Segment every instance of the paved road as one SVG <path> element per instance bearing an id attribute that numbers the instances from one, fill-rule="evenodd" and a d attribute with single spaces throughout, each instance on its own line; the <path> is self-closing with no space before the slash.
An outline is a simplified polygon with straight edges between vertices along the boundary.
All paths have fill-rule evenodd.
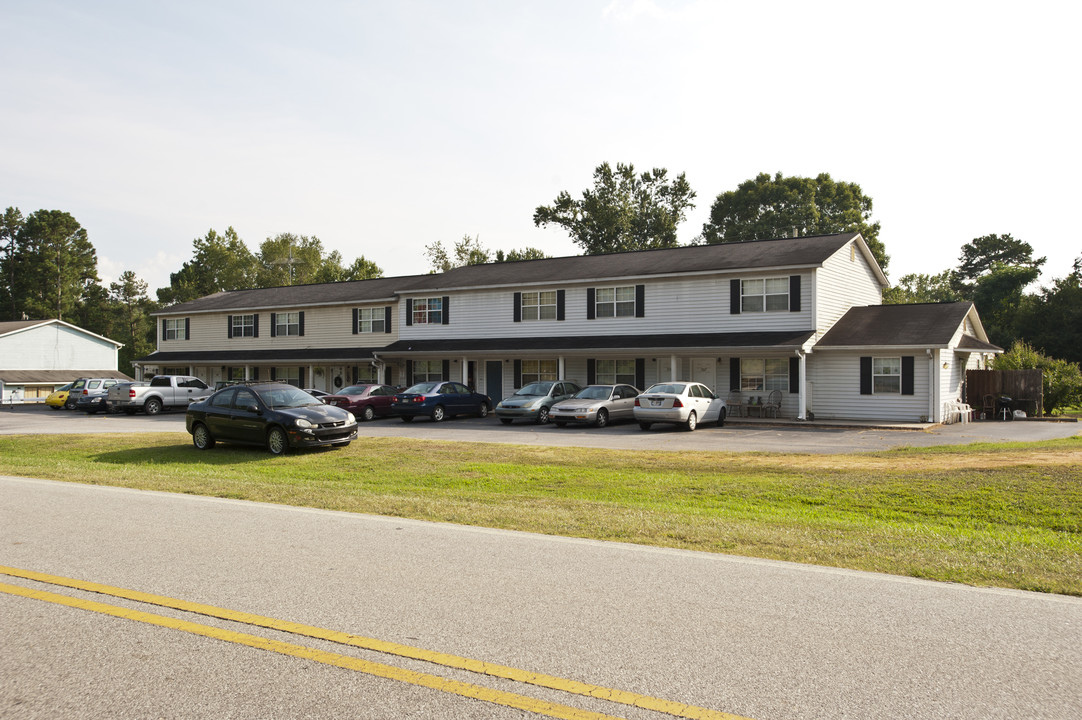
<path id="1" fill-rule="evenodd" d="M 485 418 L 461 418 L 438 424 L 423 421 L 407 424 L 388 417 L 360 425 L 362 436 L 428 438 L 464 442 L 487 442 L 608 448 L 617 449 L 750 451 L 812 453 L 842 453 L 977 442 L 1028 441 L 1070 437 L 1082 433 L 1082 424 L 1050 422 L 983 422 L 930 427 L 924 430 L 818 425 L 773 425 L 753 422 L 727 422 L 724 428 L 704 427 L 691 434 L 674 427 L 658 426 L 644 433 L 634 423 L 619 424 L 602 429 L 546 426 L 519 423 L 504 427 L 492 416 Z M 184 417 L 181 412 L 155 416 L 97 415 L 52 411 L 40 406 L 17 406 L 13 409 L 0 409 L 0 434 L 25 433 L 89 433 L 184 432 Z"/>
<path id="2" fill-rule="evenodd" d="M 985 589 L 793 564 L 189 496 L 0 477 L 0 564 L 117 586 L 316 626 L 765 720 L 856 718 L 1074 718 L 1082 716 L 1082 599 Z M 532 713 L 282 654 L 0 592 L 0 718 L 189 718 L 193 717 L 524 718 Z M 0 582 L 119 605 L 414 669 L 627 718 L 660 718 L 666 715 L 369 652 L 33 582 L 0 576 Z"/>

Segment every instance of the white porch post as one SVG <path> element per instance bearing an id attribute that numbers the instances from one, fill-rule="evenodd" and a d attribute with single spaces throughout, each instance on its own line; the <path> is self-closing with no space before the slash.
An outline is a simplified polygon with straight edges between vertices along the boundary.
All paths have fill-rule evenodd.
<path id="1" fill-rule="evenodd" d="M 307 368 L 307 387 L 314 387 L 314 366 L 310 364 Z"/>
<path id="2" fill-rule="evenodd" d="M 468 357 L 461 357 L 461 364 L 462 366 L 461 371 L 461 383 L 468 386 Z"/>
<path id="3" fill-rule="evenodd" d="M 675 354 L 670 356 L 670 364 L 671 376 L 670 380 L 675 382 L 679 379 L 678 364 L 678 359 Z"/>
<path id="4" fill-rule="evenodd" d="M 798 351 L 799 365 L 799 369 L 798 373 L 799 377 L 798 402 L 798 408 L 797 419 L 803 421 L 807 419 L 806 414 L 806 407 L 807 403 L 806 392 L 806 353 Z"/>
<path id="5" fill-rule="evenodd" d="M 565 359 L 562 355 L 558 359 L 558 377 L 557 379 L 561 381 L 565 379 Z"/>
<path id="6" fill-rule="evenodd" d="M 244 369 L 244 379 L 245 381 L 249 381 L 251 376 L 250 373 L 250 366 L 245 364 Z"/>

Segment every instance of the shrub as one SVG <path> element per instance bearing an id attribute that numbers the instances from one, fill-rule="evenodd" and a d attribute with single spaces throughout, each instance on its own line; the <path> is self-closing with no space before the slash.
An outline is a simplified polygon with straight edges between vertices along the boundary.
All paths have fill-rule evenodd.
<path id="1" fill-rule="evenodd" d="M 1009 351 L 997 357 L 993 363 L 993 368 L 997 370 L 1026 369 L 1039 369 L 1043 371 L 1044 412 L 1051 414 L 1058 408 L 1070 407 L 1082 403 L 1082 369 L 1078 364 L 1045 356 L 1023 341 L 1017 341 Z"/>

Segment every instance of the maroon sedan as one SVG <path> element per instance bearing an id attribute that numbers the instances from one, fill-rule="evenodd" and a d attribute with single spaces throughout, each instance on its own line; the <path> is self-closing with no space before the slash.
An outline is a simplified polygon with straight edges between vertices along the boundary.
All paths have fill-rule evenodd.
<path id="1" fill-rule="evenodd" d="M 353 413 L 358 420 L 372 420 L 375 416 L 390 416 L 390 408 L 396 392 L 394 388 L 386 385 L 372 384 L 357 384 L 345 388 L 335 394 L 327 395 L 321 398 L 323 403 L 340 407 Z"/>

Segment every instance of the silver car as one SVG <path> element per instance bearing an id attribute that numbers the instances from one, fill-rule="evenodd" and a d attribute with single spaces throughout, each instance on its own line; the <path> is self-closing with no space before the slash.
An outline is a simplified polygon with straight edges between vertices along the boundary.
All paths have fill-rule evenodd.
<path id="1" fill-rule="evenodd" d="M 642 430 L 649 430 L 654 423 L 673 423 L 683 425 L 686 430 L 692 431 L 701 423 L 717 422 L 718 426 L 723 426 L 726 415 L 726 402 L 717 396 L 705 385 L 695 382 L 665 382 L 655 384 L 642 393 L 635 401 L 634 416 Z"/>
<path id="2" fill-rule="evenodd" d="M 495 409 L 495 413 L 503 424 L 510 424 L 516 419 L 525 419 L 541 425 L 549 422 L 550 409 L 555 403 L 569 398 L 581 389 L 576 383 L 565 381 L 539 381 L 527 384 L 509 397 L 501 401 Z"/>
<path id="3" fill-rule="evenodd" d="M 635 399 L 640 393 L 635 387 L 624 384 L 614 385 L 590 385 L 578 392 L 570 399 L 556 403 L 550 410 L 550 419 L 558 427 L 564 427 L 569 423 L 582 423 L 603 427 L 613 421 L 633 419 Z"/>

